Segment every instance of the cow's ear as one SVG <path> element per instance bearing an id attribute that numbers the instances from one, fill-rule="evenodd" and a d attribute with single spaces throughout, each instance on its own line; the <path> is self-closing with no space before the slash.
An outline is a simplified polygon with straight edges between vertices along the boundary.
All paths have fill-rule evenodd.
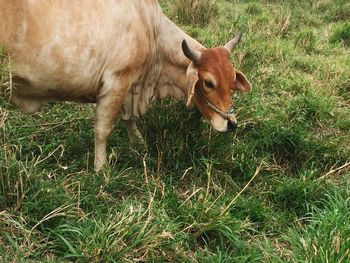
<path id="1" fill-rule="evenodd" d="M 187 77 L 187 84 L 188 92 L 187 101 L 186 105 L 187 107 L 191 105 L 192 99 L 195 91 L 195 87 L 198 80 L 199 80 L 198 73 L 198 69 L 193 62 L 191 62 L 187 69 L 186 75 Z"/>
<path id="2" fill-rule="evenodd" d="M 251 90 L 251 85 L 249 81 L 247 79 L 245 75 L 241 72 L 237 70 L 236 71 L 236 78 L 234 82 L 233 89 L 234 90 L 242 91 L 243 92 L 247 92 Z"/>

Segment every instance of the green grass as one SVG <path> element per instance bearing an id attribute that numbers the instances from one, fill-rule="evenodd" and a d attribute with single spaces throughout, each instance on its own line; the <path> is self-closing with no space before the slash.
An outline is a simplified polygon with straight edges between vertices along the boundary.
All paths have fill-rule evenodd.
<path id="1" fill-rule="evenodd" d="M 199 9 L 184 9 L 179 1 L 161 1 L 162 6 L 172 20 L 208 47 L 223 44 L 238 31 L 244 32 L 244 39 L 232 56 L 232 62 L 247 75 L 253 86 L 253 92 L 235 97 L 235 106 L 239 111 L 239 127 L 234 134 L 220 134 L 201 121 L 197 112 L 185 108 L 184 103 L 168 100 L 155 104 L 138 123 L 148 145 L 148 155 L 129 147 L 125 126 L 118 122 L 108 144 L 110 168 L 99 174 L 93 172 L 93 134 L 94 106 L 69 103 L 57 103 L 46 106 L 39 112 L 31 115 L 24 115 L 7 103 L 5 99 L 0 99 L 0 262 L 290 262 L 350 262 L 350 202 L 350 143 L 350 93 L 349 6 L 348 1 L 264 1 L 203 1 Z M 0 55 L 0 81 L 2 96 L 6 97 L 11 93 L 8 61 Z M 258 174 L 243 193 L 239 194 L 254 174 Z"/>
<path id="2" fill-rule="evenodd" d="M 349 46 L 350 44 L 350 24 L 348 21 L 347 23 L 339 25 L 338 27 L 334 29 L 332 36 L 330 40 L 334 43 L 341 43 L 345 45 L 345 46 Z"/>

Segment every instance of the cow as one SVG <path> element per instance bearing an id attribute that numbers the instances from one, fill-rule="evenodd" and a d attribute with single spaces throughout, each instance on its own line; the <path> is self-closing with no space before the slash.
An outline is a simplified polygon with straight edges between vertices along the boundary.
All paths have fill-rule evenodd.
<path id="1" fill-rule="evenodd" d="M 237 124 L 236 117 L 232 107 L 231 92 L 236 91 L 248 92 L 252 87 L 243 73 L 233 67 L 229 59 L 230 53 L 242 38 L 240 33 L 223 46 L 208 49 L 184 32 L 164 15 L 157 0 L 0 0 L 0 44 L 4 49 L 12 64 L 14 87 L 10 102 L 21 109 L 25 113 L 32 113 L 40 109 L 43 104 L 53 101 L 71 101 L 89 103 L 96 103 L 96 112 L 94 129 L 95 145 L 94 165 L 97 172 L 107 163 L 106 152 L 107 140 L 113 128 L 117 116 L 126 122 L 127 129 L 130 140 L 143 141 L 142 137 L 136 126 L 135 120 L 146 113 L 147 108 L 153 101 L 170 96 L 176 99 L 185 98 L 187 107 L 195 106 L 216 131 L 225 132 L 234 130 Z"/>

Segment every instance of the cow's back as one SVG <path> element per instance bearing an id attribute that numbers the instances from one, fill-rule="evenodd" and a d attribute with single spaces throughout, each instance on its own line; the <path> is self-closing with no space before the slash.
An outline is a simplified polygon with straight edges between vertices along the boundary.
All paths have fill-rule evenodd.
<path id="1" fill-rule="evenodd" d="M 96 94 L 101 76 L 106 68 L 111 68 L 114 72 L 144 62 L 149 52 L 150 46 L 149 40 L 150 14 L 155 10 L 153 1 L 125 0 L 126 1 L 106 0 L 97 1 L 93 0 L 54 0 L 50 1 L 44 0 L 0 0 L 0 45 L 3 45 L 13 64 L 14 74 L 23 85 L 19 85 L 18 92 L 21 96 L 48 97 L 63 99 L 74 99 L 82 97 L 92 97 Z"/>

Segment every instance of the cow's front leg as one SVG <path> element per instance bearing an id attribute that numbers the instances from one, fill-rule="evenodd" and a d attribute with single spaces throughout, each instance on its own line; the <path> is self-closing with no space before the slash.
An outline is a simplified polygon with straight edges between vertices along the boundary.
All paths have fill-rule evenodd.
<path id="1" fill-rule="evenodd" d="M 98 171 L 106 164 L 107 160 L 106 151 L 107 141 L 110 134 L 114 126 L 115 121 L 117 114 L 119 108 L 115 104 L 111 97 L 106 97 L 98 101 L 96 108 L 96 118 L 94 130 L 95 138 L 95 147 L 94 166 L 96 171 Z"/>
<path id="2" fill-rule="evenodd" d="M 132 120 L 127 120 L 123 122 L 125 122 L 130 143 L 133 144 L 137 144 L 142 145 L 145 149 L 146 147 L 146 143 L 143 137 L 139 131 L 137 127 L 136 122 Z"/>
<path id="3" fill-rule="evenodd" d="M 107 163 L 106 147 L 108 138 L 114 126 L 117 115 L 130 88 L 132 80 L 132 77 L 136 72 L 131 70 L 127 71 L 114 72 L 107 69 L 102 78 L 103 85 L 99 91 L 96 108 L 96 119 L 94 132 L 95 134 L 95 153 L 94 162 L 95 170 L 98 171 Z"/>
<path id="4" fill-rule="evenodd" d="M 94 162 L 95 170 L 98 171 L 106 164 L 107 160 L 106 150 L 107 142 L 109 136 L 114 126 L 118 111 L 119 111 L 130 85 L 127 76 L 116 78 L 116 77 L 111 81 L 112 77 L 108 76 L 104 82 L 109 83 L 109 86 L 105 88 L 110 91 L 104 94 L 98 98 L 96 108 L 96 118 L 94 131 L 95 135 L 95 151 Z"/>

